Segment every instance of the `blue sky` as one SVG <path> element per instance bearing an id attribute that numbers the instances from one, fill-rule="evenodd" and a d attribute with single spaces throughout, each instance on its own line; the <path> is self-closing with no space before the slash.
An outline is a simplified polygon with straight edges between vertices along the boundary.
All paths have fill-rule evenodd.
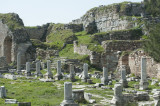
<path id="1" fill-rule="evenodd" d="M 75 19 L 79 18 L 83 15 L 90 9 L 94 7 L 98 7 L 100 5 L 106 5 L 114 3 L 120 3 L 118 2 L 129 1 L 127 0 L 0 0 L 0 13 L 6 13 L 13 12 L 19 14 L 20 17 L 22 18 L 25 25 L 26 26 L 33 26 L 45 24 L 50 22 L 57 23 L 66 23 L 70 22 Z M 140 2 L 144 0 L 142 0 L 128 0 L 134 2 Z"/>

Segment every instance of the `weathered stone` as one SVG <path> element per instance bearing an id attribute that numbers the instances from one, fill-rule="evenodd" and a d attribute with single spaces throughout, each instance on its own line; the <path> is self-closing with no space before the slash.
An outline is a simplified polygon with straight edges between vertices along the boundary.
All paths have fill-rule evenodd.
<path id="1" fill-rule="evenodd" d="M 18 106 L 31 106 L 31 102 L 18 102 Z"/>
<path id="2" fill-rule="evenodd" d="M 101 83 L 105 85 L 108 85 L 109 80 L 108 79 L 108 68 L 104 67 L 103 68 L 103 77 L 101 79 Z"/>
<path id="3" fill-rule="evenodd" d="M 31 76 L 30 66 L 30 62 L 26 62 L 26 70 L 25 75 L 27 76 Z"/>
<path id="4" fill-rule="evenodd" d="M 139 89 L 139 84 L 135 84 L 134 87 L 135 89 Z"/>
<path id="5" fill-rule="evenodd" d="M 36 62 L 36 74 L 35 72 L 36 77 L 42 77 L 43 75 L 40 71 L 40 62 L 38 62 L 40 61 Z"/>
<path id="6" fill-rule="evenodd" d="M 73 100 L 78 102 L 79 103 L 85 102 L 84 101 L 84 89 L 76 89 L 74 90 L 73 90 L 72 94 Z"/>
<path id="7" fill-rule="evenodd" d="M 89 79 L 88 74 L 88 64 L 85 63 L 83 66 L 82 79 L 81 77 L 82 82 L 87 82 L 87 79 Z"/>
<path id="8" fill-rule="evenodd" d="M 93 86 L 98 87 L 100 87 L 104 85 L 105 84 L 99 83 L 97 83 Z"/>
<path id="9" fill-rule="evenodd" d="M 160 91 L 156 91 L 158 92 L 155 92 L 153 96 L 155 104 L 153 105 L 156 106 L 160 106 Z"/>
<path id="10" fill-rule="evenodd" d="M 21 52 L 17 53 L 17 72 L 20 73 L 21 71 L 21 53 L 19 53 Z"/>
<path id="11" fill-rule="evenodd" d="M 97 102 L 93 99 L 91 99 L 92 95 L 89 93 L 84 93 L 84 96 L 85 100 L 89 102 L 90 103 L 94 103 Z"/>
<path id="12" fill-rule="evenodd" d="M 47 79 L 51 79 L 49 78 L 53 79 L 53 75 L 51 71 L 51 61 L 49 60 L 47 60 L 47 72 L 48 73 L 44 74 L 44 77 Z"/>
<path id="13" fill-rule="evenodd" d="M 148 101 L 150 98 L 147 92 L 137 92 L 135 99 L 135 100 L 142 101 Z"/>
<path id="14" fill-rule="evenodd" d="M 87 83 L 90 84 L 92 84 L 92 82 L 93 84 L 92 79 L 87 79 Z"/>
<path id="15" fill-rule="evenodd" d="M 55 76 L 55 80 L 59 80 L 63 78 L 61 71 L 61 61 L 57 61 L 57 74 Z"/>
<path id="16" fill-rule="evenodd" d="M 110 103 L 111 103 L 111 105 L 119 106 L 123 106 L 124 105 L 123 100 L 122 89 L 122 87 L 121 83 L 116 83 L 114 86 L 114 96 Z"/>
<path id="17" fill-rule="evenodd" d="M 126 72 L 125 65 L 122 65 L 121 68 L 121 75 L 120 84 L 121 82 L 123 87 L 128 87 L 128 83 L 126 79 Z"/>
<path id="18" fill-rule="evenodd" d="M 72 83 L 70 82 L 65 82 L 64 85 L 64 99 L 62 103 L 59 105 L 64 106 L 78 106 L 78 104 L 74 103 L 72 96 Z"/>
<path id="19" fill-rule="evenodd" d="M 74 67 L 71 63 L 70 66 L 70 79 L 72 82 L 75 81 L 75 76 Z"/>
<path id="20" fill-rule="evenodd" d="M 17 104 L 19 102 L 15 99 L 5 99 L 5 103 L 8 104 Z"/>
<path id="21" fill-rule="evenodd" d="M 1 86 L 0 89 L 0 98 L 5 98 L 6 96 L 6 90 L 4 86 Z"/>
<path id="22" fill-rule="evenodd" d="M 140 86 L 140 90 L 144 90 L 149 88 L 148 87 L 149 83 L 148 84 L 147 79 L 146 66 L 146 59 L 147 58 L 143 57 L 141 59 L 141 75 Z"/>
<path id="23" fill-rule="evenodd" d="M 9 79 L 16 80 L 16 78 L 17 80 L 16 75 L 5 74 L 4 77 L 4 78 Z"/>

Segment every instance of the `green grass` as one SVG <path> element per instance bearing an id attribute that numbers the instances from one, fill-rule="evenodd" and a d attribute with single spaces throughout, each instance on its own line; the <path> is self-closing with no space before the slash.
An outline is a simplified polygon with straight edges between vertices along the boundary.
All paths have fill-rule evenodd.
<path id="1" fill-rule="evenodd" d="M 59 56 L 62 57 L 67 57 L 69 59 L 78 59 L 82 61 L 83 62 L 89 63 L 88 55 L 80 55 L 76 53 L 74 53 L 73 46 L 73 44 L 67 44 L 66 47 L 59 52 Z"/>
<path id="2" fill-rule="evenodd" d="M 61 49 L 62 48 L 64 43 L 68 42 L 72 42 L 75 37 L 73 31 L 70 29 L 66 29 L 64 28 L 64 24 L 53 24 L 53 27 L 50 33 L 47 37 L 46 39 L 47 39 L 48 44 L 52 47 L 59 49 Z"/>
<path id="3" fill-rule="evenodd" d="M 54 106 L 58 105 L 62 102 L 63 98 L 63 89 L 57 89 L 57 87 L 52 84 L 54 83 L 50 82 L 46 82 L 48 83 L 38 81 L 36 80 L 31 80 L 34 82 L 30 82 L 30 80 L 26 80 L 23 78 L 22 78 L 15 81 L 10 80 L 6 79 L 0 79 L 0 86 L 4 85 L 6 87 L 7 91 L 7 98 L 17 99 L 20 102 L 31 102 L 33 106 L 51 105 L 55 105 Z M 1 106 L 5 105 L 4 103 L 4 99 L 1 99 L 0 104 Z"/>
<path id="4" fill-rule="evenodd" d="M 83 45 L 87 45 L 89 50 L 101 53 L 102 52 L 104 51 L 103 47 L 96 41 L 94 40 L 92 36 L 88 34 L 84 31 L 76 33 L 75 34 L 78 40 L 78 45 L 82 44 Z"/>

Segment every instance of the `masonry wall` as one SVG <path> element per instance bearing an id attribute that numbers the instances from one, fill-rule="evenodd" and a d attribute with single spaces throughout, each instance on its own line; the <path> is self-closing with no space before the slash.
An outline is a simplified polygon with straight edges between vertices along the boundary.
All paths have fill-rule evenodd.
<path id="1" fill-rule="evenodd" d="M 147 68 L 146 72 L 147 70 L 147 75 L 150 77 L 155 77 L 160 78 L 160 64 L 155 62 L 154 59 L 149 56 L 145 53 L 144 52 L 143 50 L 138 50 L 140 51 L 135 51 L 129 55 L 129 66 L 132 74 L 133 72 L 136 76 L 140 76 L 141 72 L 141 57 L 144 56 L 147 58 L 146 63 L 147 63 L 146 68 L 147 66 L 146 70 Z"/>
<path id="2" fill-rule="evenodd" d="M 85 29 L 89 27 L 93 28 L 93 26 L 94 26 L 98 27 L 96 28 L 98 32 L 105 32 L 109 31 L 118 30 L 129 29 L 137 26 L 137 23 L 130 22 L 136 20 L 136 18 L 134 17 L 130 19 L 129 19 L 125 16 L 141 16 L 141 14 L 143 10 L 142 5 L 137 3 L 124 3 L 122 4 L 118 4 L 106 6 L 103 6 L 103 5 L 92 9 L 90 10 L 83 16 L 79 19 L 73 20 L 72 23 L 77 24 L 83 24 L 83 28 Z M 123 19 L 122 17 L 123 15 Z"/>

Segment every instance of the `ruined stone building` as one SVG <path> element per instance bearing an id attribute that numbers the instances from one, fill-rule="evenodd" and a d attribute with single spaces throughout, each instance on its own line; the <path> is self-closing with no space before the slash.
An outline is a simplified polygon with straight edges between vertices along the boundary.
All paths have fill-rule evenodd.
<path id="1" fill-rule="evenodd" d="M 13 62 L 16 62 L 17 53 L 21 53 L 22 64 L 23 63 L 25 63 L 30 57 L 28 53 L 26 52 L 31 45 L 30 40 L 30 39 L 27 33 L 24 29 L 23 27 L 18 29 L 18 28 L 13 30 L 10 28 L 9 28 L 10 26 L 5 23 L 3 19 L 1 20 L 0 21 L 0 68 L 5 69 L 6 69 L 8 63 L 9 64 Z M 14 14 L 10 14 L 13 15 L 13 19 L 15 15 L 17 18 L 17 14 L 12 13 Z"/>

